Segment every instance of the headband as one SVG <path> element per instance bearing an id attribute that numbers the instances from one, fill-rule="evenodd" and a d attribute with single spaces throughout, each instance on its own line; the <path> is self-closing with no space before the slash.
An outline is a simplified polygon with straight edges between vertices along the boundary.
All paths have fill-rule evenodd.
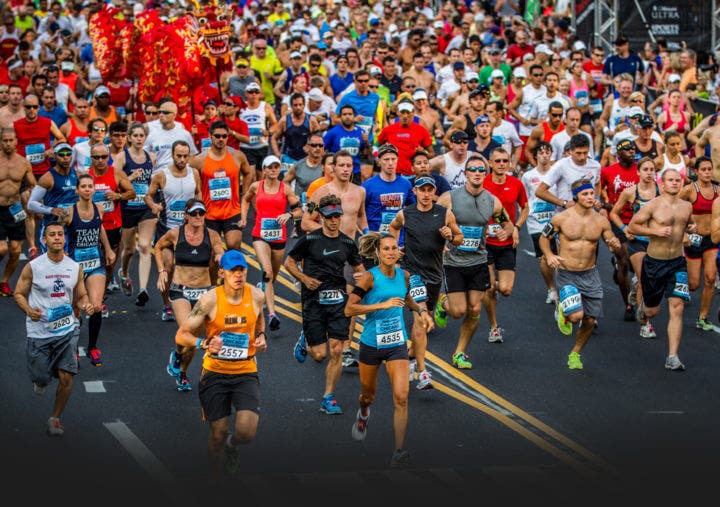
<path id="1" fill-rule="evenodd" d="M 572 190 L 573 196 L 577 196 L 580 193 L 585 190 L 594 190 L 594 188 L 590 183 L 586 183 L 584 184 L 579 186 Z"/>
<path id="2" fill-rule="evenodd" d="M 343 211 L 340 205 L 327 205 L 322 207 L 318 210 L 320 214 L 324 217 L 335 214 L 343 215 Z"/>

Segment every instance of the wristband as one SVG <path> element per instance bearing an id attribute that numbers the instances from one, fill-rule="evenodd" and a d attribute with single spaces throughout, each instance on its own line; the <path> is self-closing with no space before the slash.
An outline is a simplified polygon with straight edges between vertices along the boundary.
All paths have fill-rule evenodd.
<path id="1" fill-rule="evenodd" d="M 202 345 L 203 340 L 202 338 L 198 338 L 195 345 L 197 349 L 201 349 L 203 348 Z"/>
<path id="2" fill-rule="evenodd" d="M 428 311 L 420 306 L 417 311 L 417 313 L 420 317 L 424 312 Z"/>
<path id="3" fill-rule="evenodd" d="M 366 227 L 367 228 L 365 228 L 362 230 L 363 234 L 367 234 L 371 231 L 368 230 L 370 229 Z"/>
<path id="4" fill-rule="evenodd" d="M 627 228 L 627 224 L 623 224 L 623 226 L 621 228 L 622 232 L 623 231 Z"/>

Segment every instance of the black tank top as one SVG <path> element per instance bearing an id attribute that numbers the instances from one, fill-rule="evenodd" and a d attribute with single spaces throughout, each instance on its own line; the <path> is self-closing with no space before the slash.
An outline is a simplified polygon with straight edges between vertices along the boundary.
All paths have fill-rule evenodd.
<path id="1" fill-rule="evenodd" d="M 291 158 L 297 161 L 308 155 L 304 152 L 304 148 L 310 135 L 309 120 L 309 115 L 305 112 L 305 119 L 300 126 L 293 125 L 291 114 L 286 115 L 286 127 L 284 137 L 284 153 Z"/>
<path id="2" fill-rule="evenodd" d="M 634 143 L 636 148 L 636 161 L 644 157 L 650 157 L 654 159 L 658 157 L 657 144 L 655 140 L 651 140 L 651 145 L 648 151 L 641 151 L 637 144 L 638 143 Z"/>
<path id="3" fill-rule="evenodd" d="M 197 246 L 193 246 L 187 242 L 185 235 L 184 225 L 179 228 L 178 240 L 175 249 L 175 264 L 179 266 L 198 267 L 209 267 L 213 252 L 209 234 L 209 229 L 205 226 L 203 240 L 201 244 Z"/>
<path id="4" fill-rule="evenodd" d="M 427 283 L 436 284 L 442 282 L 442 254 L 445 242 L 438 230 L 445 225 L 446 215 L 446 208 L 436 204 L 428 211 L 419 211 L 416 203 L 403 208 L 404 222 L 404 236 L 405 254 L 403 258 L 402 266 L 412 274 L 418 274 Z"/>
<path id="5" fill-rule="evenodd" d="M 466 122 L 466 126 L 464 130 L 467 134 L 470 140 L 474 140 L 476 136 L 476 132 L 473 120 L 470 117 L 467 113 L 463 116 L 465 116 Z"/>
<path id="6" fill-rule="evenodd" d="M 124 147 L 125 159 L 123 170 L 128 176 L 133 173 L 136 169 L 141 169 L 142 173 L 141 177 L 131 181 L 132 186 L 136 192 L 136 198 L 130 201 L 122 201 L 123 210 L 147 210 L 148 208 L 144 202 L 144 198 L 147 193 L 152 175 L 153 165 L 150 156 L 147 151 L 143 151 L 146 158 L 144 163 L 136 163 L 132 158 L 128 149 Z"/>

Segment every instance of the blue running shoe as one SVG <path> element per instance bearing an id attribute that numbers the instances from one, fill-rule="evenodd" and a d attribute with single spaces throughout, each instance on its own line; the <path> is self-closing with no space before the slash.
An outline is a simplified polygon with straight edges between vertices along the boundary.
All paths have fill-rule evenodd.
<path id="1" fill-rule="evenodd" d="M 300 363 L 305 362 L 307 354 L 307 347 L 305 339 L 304 332 L 301 333 L 294 347 L 294 356 L 296 360 Z"/>
<path id="2" fill-rule="evenodd" d="M 166 370 L 171 377 L 177 378 L 181 375 L 180 364 L 182 359 L 182 355 L 177 354 L 176 350 L 173 350 L 170 355 Z"/>
<path id="3" fill-rule="evenodd" d="M 322 399 L 320 410 L 322 412 L 324 412 L 329 415 L 337 415 L 342 414 L 342 410 L 335 399 L 334 394 L 329 394 Z"/>
<path id="4" fill-rule="evenodd" d="M 181 392 L 186 391 L 191 391 L 192 389 L 191 385 L 189 381 L 185 372 L 180 372 L 179 376 L 176 378 L 177 390 Z"/>

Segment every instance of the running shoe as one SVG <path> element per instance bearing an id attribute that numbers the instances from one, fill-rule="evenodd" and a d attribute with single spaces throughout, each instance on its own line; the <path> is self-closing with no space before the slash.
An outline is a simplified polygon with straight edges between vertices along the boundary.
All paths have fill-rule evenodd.
<path id="1" fill-rule="evenodd" d="M 632 305 L 627 305 L 629 306 L 626 306 L 623 319 L 628 322 L 635 321 L 636 319 L 635 312 L 636 314 L 636 312 Z"/>
<path id="2" fill-rule="evenodd" d="M 699 318 L 696 322 L 696 328 L 702 329 L 704 331 L 715 331 L 716 327 L 712 324 L 705 318 Z"/>
<path id="3" fill-rule="evenodd" d="M 50 417 L 47 423 L 47 431 L 48 435 L 53 436 L 62 436 L 64 433 L 64 428 L 59 419 L 60 418 Z"/>
<path id="4" fill-rule="evenodd" d="M 142 307 L 146 305 L 146 304 L 149 300 L 149 296 L 146 289 L 142 288 L 138 293 L 134 305 Z"/>
<path id="5" fill-rule="evenodd" d="M 295 359 L 300 363 L 305 362 L 307 354 L 307 347 L 304 332 L 301 333 L 294 347 L 293 351 Z"/>
<path id="6" fill-rule="evenodd" d="M 32 260 L 39 256 L 40 253 L 37 247 L 32 247 L 28 249 L 28 256 L 30 260 Z"/>
<path id="7" fill-rule="evenodd" d="M 108 285 L 106 291 L 108 293 L 110 293 L 120 288 L 118 284 L 115 276 L 113 276 Z"/>
<path id="8" fill-rule="evenodd" d="M 176 350 L 173 350 L 170 355 L 168 363 L 166 367 L 167 372 L 171 377 L 176 378 L 180 375 L 181 371 L 180 368 L 182 359 L 182 355 L 177 353 Z"/>
<path id="9" fill-rule="evenodd" d="M 228 442 L 226 442 L 225 451 L 224 468 L 225 472 L 229 475 L 234 475 L 238 473 L 240 469 L 242 463 L 241 456 L 241 445 L 230 445 L 228 436 Z"/>
<path id="10" fill-rule="evenodd" d="M 334 394 L 329 394 L 322 398 L 321 406 L 319 410 L 329 415 L 337 415 L 342 414 L 342 409 L 337 403 Z"/>
<path id="11" fill-rule="evenodd" d="M 455 366 L 459 369 L 472 369 L 472 364 L 469 359 L 469 356 L 463 352 L 460 352 L 452 356 L 452 361 Z"/>
<path id="12" fill-rule="evenodd" d="M 490 329 L 488 336 L 488 342 L 493 343 L 503 343 L 503 340 L 502 329 L 498 327 L 495 327 Z"/>
<path id="13" fill-rule="evenodd" d="M 439 297 L 434 310 L 434 318 L 435 322 L 439 328 L 445 328 L 447 324 L 447 311 L 443 308 L 443 304 L 447 297 L 443 292 Z"/>
<path id="14" fill-rule="evenodd" d="M 275 331 L 279 329 L 280 327 L 280 321 L 278 317 L 273 313 L 268 315 L 268 327 L 271 331 Z"/>
<path id="15" fill-rule="evenodd" d="M 104 303 L 103 303 L 101 308 L 101 312 L 102 318 L 108 318 L 109 316 L 109 311 L 106 304 Z"/>
<path id="16" fill-rule="evenodd" d="M 553 288 L 552 289 L 548 289 L 546 298 L 545 303 L 548 304 L 556 304 L 558 300 L 558 295 L 557 291 Z"/>
<path id="17" fill-rule="evenodd" d="M 568 335 L 572 334 L 572 323 L 566 319 L 564 314 L 558 305 L 555 310 L 555 318 L 557 322 L 558 327 L 563 334 Z"/>
<path id="18" fill-rule="evenodd" d="M 665 365 L 665 368 L 670 370 L 677 371 L 684 371 L 685 367 L 683 363 L 678 359 L 680 358 L 676 355 L 672 355 L 667 357 Z"/>
<path id="19" fill-rule="evenodd" d="M 186 372 L 181 372 L 176 379 L 177 390 L 181 392 L 186 391 L 191 391 L 192 389 L 191 385 L 187 377 Z"/>
<path id="20" fill-rule="evenodd" d="M 172 307 L 168 306 L 167 306 L 163 308 L 163 309 L 161 317 L 161 320 L 165 322 L 171 322 L 175 321 L 174 311 L 173 313 Z"/>
<path id="21" fill-rule="evenodd" d="M 102 354 L 100 350 L 101 349 L 95 348 L 91 350 L 88 353 L 90 357 L 91 364 L 96 367 L 99 367 L 103 365 Z"/>
<path id="22" fill-rule="evenodd" d="M 568 357 L 568 361 L 567 364 L 570 370 L 571 369 L 583 369 L 583 365 L 580 359 L 580 354 L 576 352 L 571 352 Z"/>
<path id="23" fill-rule="evenodd" d="M 391 468 L 402 468 L 407 466 L 411 464 L 411 460 L 409 452 L 401 450 L 395 450 L 392 457 L 390 465 Z"/>
<path id="24" fill-rule="evenodd" d="M 418 374 L 418 382 L 416 386 L 417 390 L 429 390 L 434 388 L 432 381 L 431 374 L 425 370 L 424 370 Z"/>
<path id="25" fill-rule="evenodd" d="M 120 285 L 123 292 L 126 296 L 131 296 L 133 292 L 133 286 L 131 278 L 120 275 L 120 281 L 121 281 Z"/>
<path id="26" fill-rule="evenodd" d="M 358 441 L 362 441 L 366 438 L 366 433 L 367 425 L 369 417 L 369 412 L 367 417 L 363 418 L 361 413 L 361 409 L 358 409 L 355 422 L 354 422 L 351 433 L 353 440 Z"/>
<path id="27" fill-rule="evenodd" d="M 46 391 L 47 387 L 48 386 L 41 386 L 34 382 L 33 383 L 33 389 L 36 394 L 41 395 Z"/>
<path id="28" fill-rule="evenodd" d="M 415 380 L 415 376 L 417 372 L 417 362 L 414 358 L 409 360 L 409 382 L 411 382 Z"/>
<path id="29" fill-rule="evenodd" d="M 642 326 L 641 327 L 640 332 L 640 336 L 643 338 L 656 338 L 657 336 L 653 326 L 648 321 L 648 323 Z"/>
<path id="30" fill-rule="evenodd" d="M 266 285 L 264 281 L 260 281 L 262 282 L 257 282 L 256 287 L 260 289 L 264 292 L 266 287 Z"/>
<path id="31" fill-rule="evenodd" d="M 345 349 L 343 352 L 342 366 L 346 368 L 352 368 L 360 366 L 358 362 L 354 355 L 352 349 Z"/>
<path id="32" fill-rule="evenodd" d="M 637 276 L 634 275 L 631 282 L 631 287 L 630 291 L 628 295 L 628 303 L 633 306 L 637 306 L 637 291 L 638 283 Z"/>
<path id="33" fill-rule="evenodd" d="M 14 293 L 9 284 L 5 282 L 0 282 L 0 295 L 6 297 L 11 297 L 15 294 Z"/>

